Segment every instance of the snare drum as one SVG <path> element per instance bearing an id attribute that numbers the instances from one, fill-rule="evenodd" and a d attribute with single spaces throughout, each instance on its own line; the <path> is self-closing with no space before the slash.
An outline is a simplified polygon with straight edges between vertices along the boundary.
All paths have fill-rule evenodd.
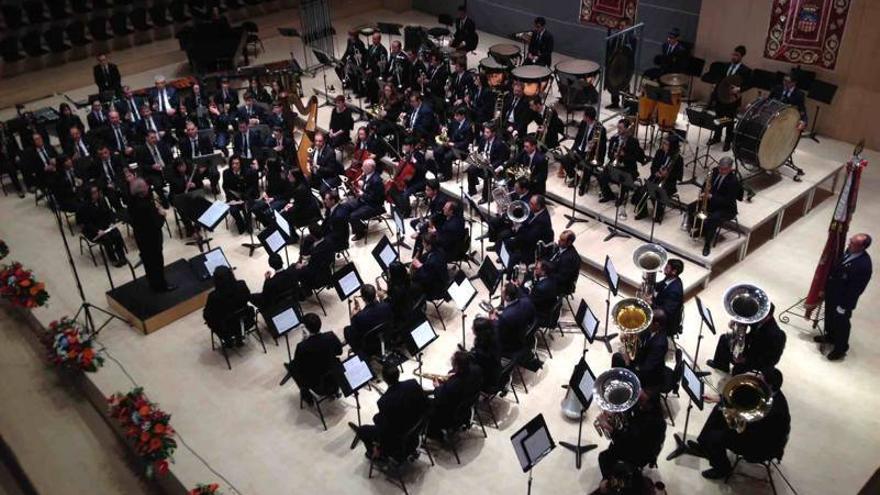
<path id="1" fill-rule="evenodd" d="M 490 56 L 495 58 L 500 62 L 508 61 L 513 65 L 517 65 L 521 58 L 520 48 L 516 45 L 508 43 L 501 43 L 490 46 L 488 52 Z"/>
<path id="2" fill-rule="evenodd" d="M 496 89 L 505 87 L 507 83 L 509 70 L 506 66 L 501 64 L 491 57 L 487 57 L 480 60 L 479 65 L 480 73 L 485 75 L 489 87 Z"/>
<path id="3" fill-rule="evenodd" d="M 537 65 L 526 65 L 517 67 L 512 70 L 512 76 L 513 80 L 522 83 L 523 87 L 523 94 L 527 96 L 533 96 L 544 93 L 548 86 L 552 73 L 550 69 L 546 67 Z"/>

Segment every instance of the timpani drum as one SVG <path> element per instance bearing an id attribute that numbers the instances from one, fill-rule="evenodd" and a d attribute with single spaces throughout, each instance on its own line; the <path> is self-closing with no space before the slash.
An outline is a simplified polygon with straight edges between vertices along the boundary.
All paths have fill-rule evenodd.
<path id="1" fill-rule="evenodd" d="M 526 65 L 517 67 L 512 70 L 512 79 L 516 82 L 520 82 L 523 86 L 523 94 L 526 96 L 534 96 L 545 92 L 549 84 L 552 74 L 551 70 L 546 67 L 538 65 Z"/>
<path id="2" fill-rule="evenodd" d="M 736 158 L 750 168 L 758 168 L 769 171 L 774 170 L 784 164 L 796 147 L 800 137 L 800 132 L 797 127 L 801 117 L 797 108 L 777 100 L 764 97 L 756 100 L 750 104 L 736 126 L 733 141 L 733 151 Z"/>
<path id="3" fill-rule="evenodd" d="M 579 60 L 575 59 L 557 63 L 555 69 L 562 101 L 572 106 L 595 103 L 587 99 L 594 99 L 595 87 L 601 70 L 599 64 L 590 60 Z M 587 97 L 589 92 L 591 96 Z"/>
<path id="4" fill-rule="evenodd" d="M 500 63 L 491 57 L 487 57 L 480 60 L 479 65 L 480 73 L 485 75 L 489 88 L 498 89 L 503 88 L 507 85 L 509 68 L 507 66 Z"/>
<path id="5" fill-rule="evenodd" d="M 490 46 L 488 51 L 489 55 L 501 63 L 505 63 L 509 61 L 509 65 L 516 65 L 519 63 L 521 56 L 520 49 L 518 45 L 507 43 L 501 43 Z"/>

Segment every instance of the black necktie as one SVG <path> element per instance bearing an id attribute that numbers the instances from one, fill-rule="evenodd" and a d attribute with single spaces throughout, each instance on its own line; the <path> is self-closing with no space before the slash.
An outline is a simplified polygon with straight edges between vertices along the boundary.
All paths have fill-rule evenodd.
<path id="1" fill-rule="evenodd" d="M 192 158 L 195 158 L 197 154 L 197 142 L 195 139 L 191 139 L 191 152 Z"/>
<path id="2" fill-rule="evenodd" d="M 115 130 L 116 137 L 117 139 L 117 143 L 120 151 L 123 150 L 126 144 L 123 136 L 119 127 L 116 127 Z"/>
<path id="3" fill-rule="evenodd" d="M 105 160 L 104 162 L 105 172 L 110 180 L 114 180 L 115 176 L 114 172 L 109 160 Z"/>

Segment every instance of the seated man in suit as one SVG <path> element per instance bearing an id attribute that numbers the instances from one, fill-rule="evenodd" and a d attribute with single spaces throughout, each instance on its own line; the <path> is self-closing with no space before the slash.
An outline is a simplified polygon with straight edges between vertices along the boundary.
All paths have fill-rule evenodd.
<path id="1" fill-rule="evenodd" d="M 233 137 L 233 153 L 240 156 L 249 164 L 253 160 L 257 159 L 258 150 L 263 147 L 263 141 L 262 137 L 256 130 L 252 128 L 248 120 L 240 120 L 237 125 L 238 132 Z"/>
<path id="2" fill-rule="evenodd" d="M 117 156 L 113 156 L 109 148 L 106 144 L 101 144 L 98 148 L 96 155 L 93 157 L 93 161 L 88 178 L 101 187 L 103 192 L 110 204 L 115 210 L 120 211 L 122 207 L 120 191 L 125 187 L 123 174 L 122 172 L 123 164 Z"/>
<path id="3" fill-rule="evenodd" d="M 304 300 L 312 291 L 325 286 L 331 282 L 332 268 L 335 258 L 335 252 L 334 247 L 323 234 L 320 229 L 310 229 L 312 241 L 307 262 L 299 262 L 293 265 L 295 274 L 298 284 L 298 295 L 300 300 Z"/>
<path id="4" fill-rule="evenodd" d="M 373 346 L 367 347 L 363 341 L 364 336 L 371 330 L 381 324 L 386 323 L 390 325 L 393 320 L 392 306 L 386 301 L 378 301 L 375 286 L 365 283 L 360 290 L 360 294 L 365 306 L 351 316 L 351 324 L 343 329 L 346 341 L 351 348 L 365 359 L 369 356 L 377 355 L 381 349 Z"/>
<path id="5" fill-rule="evenodd" d="M 514 283 L 507 283 L 502 290 L 502 299 L 504 306 L 500 313 L 494 310 L 489 314 L 489 318 L 494 321 L 501 351 L 504 356 L 511 358 L 518 356 L 523 352 L 531 348 L 530 343 L 525 341 L 527 333 L 530 329 L 536 318 L 535 308 L 530 298 L 522 294 L 519 288 Z"/>
<path id="6" fill-rule="evenodd" d="M 123 93 L 122 98 L 116 101 L 115 106 L 116 111 L 122 115 L 126 121 L 135 126 L 142 120 L 141 109 L 144 103 L 141 97 L 135 95 L 132 91 L 130 87 L 126 85 L 123 88 Z"/>
<path id="7" fill-rule="evenodd" d="M 228 105 L 228 108 L 236 109 L 239 105 L 239 101 L 238 91 L 230 86 L 229 78 L 223 77 L 221 80 L 221 87 L 214 96 L 215 101 L 221 105 Z"/>
<path id="8" fill-rule="evenodd" d="M 167 115 L 163 113 L 153 113 L 155 112 L 146 104 L 141 107 L 141 119 L 137 124 L 137 130 L 142 139 L 145 139 L 147 134 L 151 131 L 156 132 L 159 138 L 168 143 L 173 140 Z"/>
<path id="9" fill-rule="evenodd" d="M 115 155 L 122 157 L 126 163 L 134 159 L 134 149 L 133 145 L 134 135 L 132 131 L 132 127 L 127 123 L 123 121 L 119 112 L 113 110 L 108 113 L 109 124 L 105 129 L 103 139 L 108 144 Z"/>
<path id="10" fill-rule="evenodd" d="M 104 128 L 108 125 L 109 121 L 107 113 L 104 109 L 100 100 L 94 100 L 91 104 L 91 110 L 87 115 L 87 121 L 90 131 Z"/>
<path id="11" fill-rule="evenodd" d="M 363 164 L 362 186 L 357 197 L 350 201 L 349 207 L 351 211 L 350 222 L 354 235 L 352 240 L 359 240 L 365 237 L 367 228 L 363 221 L 384 212 L 384 185 L 380 175 L 375 172 L 375 162 L 371 159 L 366 159 Z"/>
<path id="12" fill-rule="evenodd" d="M 337 336 L 331 331 L 321 333 L 321 321 L 318 315 L 314 313 L 308 313 L 302 316 L 302 322 L 308 333 L 302 341 L 297 344 L 290 367 L 293 378 L 299 388 L 303 401 L 311 405 L 313 401 L 312 395 L 307 391 L 312 391 L 319 395 L 328 395 L 337 392 L 338 384 L 334 374 L 340 363 L 338 358 L 342 353 L 342 346 Z"/>
<path id="13" fill-rule="evenodd" d="M 555 270 L 552 276 L 556 279 L 557 287 L 561 295 L 573 294 L 575 290 L 580 270 L 581 260 L 579 255 L 574 245 L 576 238 L 575 232 L 568 230 L 564 230 L 559 236 L 557 243 L 557 248 L 544 258 L 554 264 Z"/>
<path id="14" fill-rule="evenodd" d="M 126 265 L 125 245 L 118 228 L 110 228 L 117 220 L 116 214 L 105 200 L 101 192 L 101 188 L 96 184 L 92 184 L 89 188 L 89 198 L 79 208 L 76 213 L 76 222 L 81 228 L 83 235 L 93 242 L 100 243 L 113 266 L 120 267 Z"/>
<path id="15" fill-rule="evenodd" d="M 559 295 L 556 280 L 553 275 L 555 268 L 552 262 L 541 260 L 536 260 L 534 268 L 531 288 L 527 291 L 535 309 L 537 317 L 541 323 L 550 323 L 551 316 Z"/>
<path id="16" fill-rule="evenodd" d="M 618 134 L 610 139 L 608 150 L 608 158 L 611 162 L 598 177 L 601 194 L 599 202 L 603 203 L 615 200 L 618 206 L 624 206 L 630 188 L 621 186 L 619 194 L 615 195 L 610 186 L 612 179 L 610 172 L 613 163 L 614 168 L 628 174 L 633 181 L 639 177 L 638 164 L 646 161 L 645 154 L 636 137 L 632 135 L 633 128 L 627 119 L 622 119 L 617 123 Z M 621 208 L 620 219 L 626 219 L 625 208 Z"/>
<path id="17" fill-rule="evenodd" d="M 351 212 L 347 204 L 340 204 L 338 195 L 333 191 L 328 190 L 323 193 L 322 198 L 325 211 L 324 219 L 321 225 L 323 234 L 327 240 L 327 242 L 333 246 L 335 253 L 348 247 L 349 243 L 348 240 L 350 229 L 350 225 L 349 221 Z"/>
<path id="18" fill-rule="evenodd" d="M 524 88 L 522 82 L 514 82 L 513 85 L 512 93 L 506 96 L 502 106 L 501 123 L 501 129 L 504 133 L 504 137 L 510 140 L 519 140 L 525 137 L 529 121 L 528 97 L 524 93 Z"/>
<path id="19" fill-rule="evenodd" d="M 488 228 L 484 236 L 493 242 L 498 242 L 498 240 L 513 236 L 513 225 L 506 213 L 490 212 L 488 219 Z M 514 182 L 512 191 L 508 194 L 511 201 L 521 201 L 529 203 L 533 195 L 530 190 L 531 184 L 530 180 L 524 177 L 520 177 Z"/>
<path id="20" fill-rule="evenodd" d="M 777 86 L 771 90 L 769 97 L 790 105 L 795 106 L 799 111 L 801 118 L 797 125 L 799 131 L 804 129 L 808 122 L 808 116 L 805 105 L 805 95 L 803 91 L 797 88 L 797 84 L 791 73 L 784 76 L 782 85 Z"/>
<path id="21" fill-rule="evenodd" d="M 669 336 L 680 332 L 680 328 L 683 304 L 683 286 L 680 276 L 684 268 L 683 262 L 679 259 L 669 259 L 664 268 L 664 280 L 654 283 L 653 292 L 653 297 L 651 301 L 652 308 L 658 308 L 663 309 L 667 317 L 667 324 L 664 332 Z"/>
<path id="22" fill-rule="evenodd" d="M 733 334 L 729 332 L 720 336 L 712 359 L 707 360 L 707 365 L 725 373 L 731 372 L 735 375 L 752 371 L 764 371 L 775 367 L 780 360 L 785 348 L 787 338 L 785 332 L 779 327 L 774 314 L 775 306 L 771 303 L 770 310 L 767 316 L 762 320 L 750 326 L 748 333 L 745 335 L 744 346 L 738 355 L 734 355 L 732 351 L 733 341 Z"/>
<path id="23" fill-rule="evenodd" d="M 240 122 L 246 122 L 253 126 L 261 123 L 265 117 L 265 112 L 263 108 L 257 104 L 252 93 L 249 92 L 244 94 L 244 104 L 237 109 L 236 114 L 236 118 L 240 124 Z"/>
<path id="24" fill-rule="evenodd" d="M 160 142 L 158 133 L 154 131 L 148 131 L 145 143 L 137 153 L 137 157 L 138 168 L 143 178 L 150 184 L 152 188 L 159 196 L 164 208 L 168 209 L 169 205 L 167 197 L 164 192 L 165 174 L 167 169 L 170 173 L 173 169 L 173 158 L 170 148 L 164 143 Z"/>
<path id="25" fill-rule="evenodd" d="M 471 122 L 466 117 L 468 110 L 464 107 L 455 108 L 453 120 L 449 122 L 446 128 L 446 133 L 448 137 L 448 142 L 444 144 L 434 146 L 433 151 L 436 166 L 434 171 L 438 173 L 438 179 L 444 181 L 452 178 L 452 165 L 457 151 L 464 158 L 473 139 L 473 131 Z"/>
<path id="26" fill-rule="evenodd" d="M 443 208 L 443 212 L 444 219 L 439 226 L 433 226 L 428 229 L 435 231 L 437 235 L 437 245 L 449 258 L 456 255 L 456 249 L 465 237 L 465 224 L 463 214 L 455 201 L 448 200 Z"/>
<path id="27" fill-rule="evenodd" d="M 91 138 L 84 137 L 79 128 L 73 127 L 69 130 L 71 139 L 67 143 L 69 148 L 64 150 L 65 154 L 74 158 L 74 159 L 89 158 L 95 153 L 94 144 Z"/>
<path id="28" fill-rule="evenodd" d="M 613 353 L 611 367 L 626 367 L 637 375 L 645 392 L 654 395 L 663 383 L 665 364 L 665 358 L 668 348 L 668 338 L 663 330 L 666 326 L 666 313 L 659 308 L 654 310 L 652 323 L 646 331 L 641 332 L 638 336 L 638 346 L 635 356 L 631 358 L 626 351 Z"/>
<path id="29" fill-rule="evenodd" d="M 99 53 L 96 58 L 98 63 L 93 68 L 93 77 L 99 93 L 107 91 L 112 91 L 118 94 L 122 91 L 121 80 L 121 76 L 117 66 L 109 61 L 109 57 L 107 53 Z"/>
<path id="30" fill-rule="evenodd" d="M 491 200 L 491 190 L 493 171 L 500 172 L 508 157 L 509 149 L 502 139 L 496 137 L 496 128 L 491 122 L 483 125 L 482 135 L 478 142 L 476 153 L 480 154 L 487 163 L 486 168 L 471 164 L 467 170 L 467 193 L 471 196 L 477 196 L 477 181 L 479 177 L 483 180 L 483 196 L 479 203 L 484 204 Z"/>
<path id="31" fill-rule="evenodd" d="M 208 137 L 199 135 L 199 131 L 196 125 L 191 122 L 187 122 L 185 129 L 185 135 L 179 144 L 179 155 L 181 159 L 190 165 L 193 165 L 196 157 L 209 155 L 213 154 L 214 150 L 213 145 Z M 210 181 L 213 192 L 219 191 L 220 172 L 213 165 L 206 168 L 205 173 Z"/>
<path id="32" fill-rule="evenodd" d="M 546 183 L 548 176 L 548 161 L 544 154 L 538 150 L 537 140 L 531 136 L 527 136 L 523 142 L 523 150 L 517 160 L 517 164 L 529 171 L 530 182 L 531 182 L 529 190 L 535 194 L 545 194 L 546 190 Z"/>
<path id="33" fill-rule="evenodd" d="M 250 233 L 252 228 L 250 217 L 250 206 L 257 198 L 259 193 L 258 174 L 249 168 L 243 167 L 241 158 L 235 155 L 229 159 L 229 166 L 223 173 L 223 188 L 227 203 L 230 204 L 230 214 L 235 221 L 239 234 Z"/>
<path id="34" fill-rule="evenodd" d="M 551 243 L 554 235 L 549 212 L 546 207 L 546 198 L 541 195 L 533 195 L 529 201 L 530 215 L 518 228 L 511 237 L 505 240 L 510 257 L 508 270 L 520 263 L 530 264 L 535 261 L 536 250 L 538 241 L 547 244 Z M 496 248 L 501 250 L 497 244 Z"/>
<path id="35" fill-rule="evenodd" d="M 446 261 L 446 255 L 438 245 L 437 233 L 427 231 L 422 237 L 422 255 L 412 260 L 412 266 L 414 270 L 412 282 L 428 300 L 435 300 L 445 297 L 449 278 Z"/>
<path id="36" fill-rule="evenodd" d="M 338 187 L 341 183 L 340 176 L 344 174 L 344 169 L 342 164 L 338 162 L 335 154 L 335 150 L 327 144 L 325 135 L 321 132 L 316 132 L 314 138 L 314 144 L 312 153 L 308 160 L 309 168 L 311 172 L 310 181 L 310 186 L 323 192 L 329 189 Z"/>
<path id="37" fill-rule="evenodd" d="M 413 93 L 410 97 L 410 108 L 406 120 L 406 130 L 410 132 L 421 140 L 428 141 L 432 141 L 436 132 L 436 122 L 433 110 L 427 105 L 423 103 L 422 95 L 418 93 Z"/>
<path id="38" fill-rule="evenodd" d="M 274 152 L 278 159 L 287 166 L 292 168 L 299 169 L 296 143 L 293 138 L 289 138 L 285 137 L 285 129 L 279 125 L 272 128 L 272 135 L 265 143 L 266 148 L 270 149 Z"/>
<path id="39" fill-rule="evenodd" d="M 718 230 L 723 223 L 736 217 L 738 211 L 736 202 L 742 197 L 742 187 L 734 171 L 734 161 L 730 156 L 720 158 L 718 167 L 712 170 L 706 180 L 712 181 L 708 192 L 707 215 L 703 223 L 702 234 L 704 238 L 703 256 L 708 256 Z M 700 192 L 700 200 L 692 208 L 696 208 L 703 199 L 705 193 Z"/>
<path id="40" fill-rule="evenodd" d="M 428 394 L 433 396 L 432 405 L 427 432 L 428 437 L 442 440 L 445 431 L 468 425 L 472 418 L 470 406 L 474 404 L 479 395 L 483 378 L 480 368 L 471 358 L 468 352 L 458 349 L 451 358 L 452 369 L 445 381 L 434 380 L 434 390 Z"/>
<path id="41" fill-rule="evenodd" d="M 82 203 L 82 186 L 84 182 L 82 177 L 78 171 L 74 168 L 74 160 L 69 156 L 64 156 L 61 161 L 61 166 L 57 170 L 52 172 L 48 177 L 48 188 L 51 193 L 55 203 L 62 211 L 74 213 L 79 210 Z"/>
<path id="42" fill-rule="evenodd" d="M 170 116 L 174 114 L 179 104 L 178 96 L 175 88 L 168 86 L 164 76 L 159 75 L 154 78 L 155 86 L 150 91 L 150 99 L 153 109 L 159 112 Z"/>
<path id="43" fill-rule="evenodd" d="M 606 432 L 610 431 L 609 437 L 611 441 L 607 449 L 598 454 L 598 462 L 603 479 L 608 479 L 612 476 L 615 464 L 622 461 L 641 469 L 655 462 L 662 448 L 665 439 L 666 427 L 665 417 L 658 397 L 643 392 L 638 396 L 638 402 L 629 410 L 623 413 L 627 415 L 626 428 L 611 428 L 607 420 L 608 413 L 600 413 L 598 421 L 603 429 L 607 427 Z M 640 489 L 623 493 L 646 493 Z"/>
<path id="44" fill-rule="evenodd" d="M 578 195 L 585 195 L 589 187 L 591 177 L 593 173 L 602 170 L 607 149 L 607 136 L 604 126 L 598 121 L 596 108 L 589 106 L 585 110 L 572 146 L 571 152 L 561 158 L 566 177 L 566 183 L 571 187 L 578 187 Z M 582 171 L 581 178 L 577 178 L 578 171 Z"/>
<path id="45" fill-rule="evenodd" d="M 289 294 L 295 289 L 297 282 L 295 271 L 295 266 L 291 266 L 285 269 L 283 260 L 279 254 L 274 253 L 269 256 L 268 264 L 272 270 L 267 270 L 264 275 L 264 282 L 262 288 L 262 292 L 252 294 L 252 303 L 258 307 L 261 311 L 267 311 L 282 301 L 278 298 L 286 293 Z"/>
<path id="46" fill-rule="evenodd" d="M 355 433 L 358 439 L 364 442 L 367 456 L 372 459 L 391 458 L 401 460 L 411 453 L 415 446 L 404 444 L 404 437 L 423 417 L 428 409 L 428 401 L 424 391 L 414 378 L 400 383 L 400 370 L 395 366 L 387 364 L 382 367 L 382 379 L 389 386 L 377 402 L 378 412 L 373 418 L 374 425 L 364 425 L 359 427 L 353 423 L 348 424 Z"/>

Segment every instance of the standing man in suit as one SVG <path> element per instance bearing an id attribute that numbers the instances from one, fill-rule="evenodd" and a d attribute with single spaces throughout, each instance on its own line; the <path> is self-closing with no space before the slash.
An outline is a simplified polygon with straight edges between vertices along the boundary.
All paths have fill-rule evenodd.
<path id="1" fill-rule="evenodd" d="M 829 272 L 825 289 L 825 335 L 816 336 L 813 341 L 833 344 L 833 350 L 826 356 L 833 361 L 842 359 L 848 351 L 851 326 L 850 320 L 859 298 L 865 289 L 872 276 L 872 263 L 870 255 L 866 252 L 872 241 L 871 235 L 860 233 L 851 237 L 842 258 L 834 263 Z"/>
<path id="2" fill-rule="evenodd" d="M 681 315 L 683 304 L 683 286 L 680 276 L 684 268 L 683 262 L 679 259 L 672 258 L 668 260 L 664 268 L 664 280 L 655 283 L 653 289 L 653 296 L 651 302 L 652 308 L 656 308 L 663 309 L 667 317 L 667 324 L 663 331 L 670 336 L 680 331 Z"/>
<path id="3" fill-rule="evenodd" d="M 355 432 L 357 439 L 363 441 L 366 448 L 367 456 L 372 459 L 390 458 L 401 460 L 410 453 L 409 449 L 413 446 L 403 444 L 403 436 L 415 426 L 428 410 L 428 401 L 424 391 L 414 378 L 400 382 L 400 371 L 395 365 L 385 364 L 382 369 L 382 379 L 389 387 L 377 402 L 378 412 L 373 418 L 374 425 L 364 425 L 359 427 L 353 423 L 349 423 L 350 428 Z"/>
<path id="4" fill-rule="evenodd" d="M 791 74 L 784 75 L 783 84 L 775 87 L 770 93 L 769 97 L 771 98 L 796 107 L 800 114 L 800 120 L 797 125 L 799 131 L 804 129 L 808 122 L 808 116 L 805 105 L 805 93 L 801 90 L 797 88 L 797 83 Z"/>
<path id="5" fill-rule="evenodd" d="M 150 187 L 144 179 L 135 179 L 131 185 L 131 197 L 127 206 L 134 237 L 140 253 L 149 287 L 155 292 L 165 292 L 175 290 L 176 286 L 167 283 L 164 272 L 164 260 L 162 248 L 163 238 L 162 228 L 164 224 L 164 216 L 157 208 L 150 192 Z"/>
<path id="6" fill-rule="evenodd" d="M 465 5 L 460 5 L 457 9 L 458 18 L 455 21 L 453 39 L 451 43 L 452 47 L 460 51 L 467 52 L 473 51 L 478 46 L 478 35 L 476 31 L 476 27 L 474 22 L 467 14 L 467 10 Z"/>
<path id="7" fill-rule="evenodd" d="M 467 191 L 469 195 L 476 196 L 477 192 L 477 182 L 478 178 L 483 178 L 483 196 L 479 204 L 487 203 L 491 198 L 491 183 L 494 176 L 493 170 L 499 172 L 503 170 L 503 166 L 508 157 L 508 148 L 501 139 L 496 136 L 496 129 L 493 123 L 487 123 L 483 125 L 483 133 L 481 139 L 479 139 L 477 153 L 481 154 L 486 160 L 488 164 L 487 169 L 473 164 L 466 170 L 467 178 Z"/>
<path id="8" fill-rule="evenodd" d="M 657 79 L 664 74 L 676 72 L 681 72 L 683 64 L 687 55 L 687 48 L 680 42 L 680 30 L 676 27 L 669 32 L 666 40 L 662 45 L 660 54 L 657 55 L 654 60 L 656 66 L 645 71 L 644 76 L 650 79 Z"/>
<path id="9" fill-rule="evenodd" d="M 732 157 L 726 156 L 719 159 L 719 165 L 707 179 L 712 181 L 711 187 L 708 194 L 708 216 L 704 221 L 703 226 L 704 246 L 702 252 L 703 256 L 708 256 L 713 242 L 718 229 L 723 222 L 734 219 L 738 212 L 736 203 L 742 193 L 740 184 L 736 176 L 733 172 L 734 163 Z M 704 193 L 700 193 L 702 198 Z"/>
<path id="10" fill-rule="evenodd" d="M 544 154 L 538 150 L 537 140 L 533 136 L 528 136 L 524 139 L 523 146 L 523 150 L 518 158 L 517 163 L 529 171 L 530 185 L 530 191 L 536 194 L 544 194 L 546 190 L 546 183 L 548 176 L 548 161 Z"/>
<path id="11" fill-rule="evenodd" d="M 590 179 L 594 170 L 601 170 L 604 163 L 607 149 L 607 135 L 604 127 L 597 119 L 597 112 L 595 107 L 589 106 L 584 109 L 582 120 L 579 126 L 570 154 L 562 158 L 563 169 L 566 176 L 566 183 L 571 187 L 579 187 L 578 191 L 580 195 L 584 195 L 589 187 Z M 577 180 L 577 169 L 582 169 L 583 171 L 580 181 Z M 598 144 L 594 144 L 598 133 Z"/>
<path id="12" fill-rule="evenodd" d="M 121 76 L 117 66 L 109 61 L 108 53 L 100 53 L 97 57 L 97 63 L 93 68 L 93 77 L 99 93 L 106 91 L 113 91 L 117 94 L 121 93 L 122 88 L 121 83 Z"/>
<path id="13" fill-rule="evenodd" d="M 787 338 L 776 322 L 774 314 L 775 307 L 771 302 L 770 311 L 765 318 L 751 326 L 745 337 L 745 347 L 739 356 L 733 356 L 731 350 L 732 340 L 732 333 L 726 333 L 721 335 L 717 344 L 713 358 L 707 360 L 706 365 L 725 373 L 731 372 L 731 364 L 733 375 L 754 371 L 764 372 L 775 367 L 780 360 L 784 350 Z"/>
<path id="14" fill-rule="evenodd" d="M 351 317 L 351 325 L 345 327 L 344 334 L 346 341 L 352 349 L 365 358 L 378 353 L 380 349 L 368 349 L 363 346 L 363 337 L 371 330 L 381 324 L 391 322 L 393 318 L 391 305 L 385 301 L 378 301 L 376 289 L 373 285 L 365 284 L 360 288 L 360 294 L 365 306 Z"/>
<path id="15" fill-rule="evenodd" d="M 338 358 L 342 353 L 342 346 L 337 336 L 331 331 L 321 333 L 321 321 L 318 315 L 314 313 L 308 313 L 302 316 L 302 322 L 308 332 L 304 340 L 297 344 L 290 367 L 293 378 L 300 390 L 303 401 L 311 405 L 313 400 L 310 390 L 319 395 L 328 395 L 334 393 L 338 390 L 338 384 L 332 372 L 338 368 L 340 363 Z"/>
<path id="16" fill-rule="evenodd" d="M 546 21 L 544 17 L 537 17 L 534 21 L 534 28 L 531 33 L 531 37 L 529 41 L 528 52 L 526 59 L 526 64 L 535 64 L 550 67 L 551 63 L 552 54 L 554 47 L 554 40 L 552 34 L 546 30 Z"/>
<path id="17" fill-rule="evenodd" d="M 375 161 L 371 159 L 366 159 L 363 164 L 363 174 L 362 178 L 363 184 L 359 192 L 359 196 L 352 201 L 350 207 L 351 211 L 350 222 L 352 230 L 354 234 L 353 240 L 357 241 L 365 237 L 367 229 L 364 221 L 384 211 L 383 204 L 385 199 L 384 186 L 380 174 L 376 173 L 375 168 Z"/>
<path id="18" fill-rule="evenodd" d="M 649 328 L 638 335 L 639 342 L 637 351 L 633 359 L 625 352 L 617 352 L 612 355 L 611 367 L 624 367 L 634 372 L 638 377 L 645 392 L 653 395 L 663 383 L 665 364 L 665 357 L 668 350 L 668 338 L 663 330 L 666 326 L 666 314 L 661 308 L 654 310 L 652 323 Z"/>
<path id="19" fill-rule="evenodd" d="M 579 275 L 581 260 L 579 255 L 574 245 L 576 238 L 575 232 L 569 230 L 565 230 L 559 236 L 557 243 L 557 249 L 550 255 L 544 258 L 554 264 L 555 268 L 553 275 L 557 279 L 557 284 L 560 294 L 564 295 L 574 293 Z"/>
<path id="20" fill-rule="evenodd" d="M 707 144 L 711 146 L 720 142 L 722 132 L 726 134 L 722 151 L 728 152 L 732 143 L 735 120 L 738 110 L 742 102 L 742 93 L 749 89 L 749 83 L 752 70 L 741 61 L 746 54 L 746 48 L 739 44 L 731 54 L 730 62 L 723 65 L 722 81 L 732 77 L 732 81 L 737 83 L 730 88 L 731 94 L 735 96 L 735 100 L 725 104 L 719 100 L 720 81 L 714 88 L 710 100 L 710 106 L 714 106 L 717 118 L 726 117 L 730 119 L 728 123 L 716 129 Z"/>
<path id="21" fill-rule="evenodd" d="M 155 110 L 170 116 L 174 114 L 179 104 L 177 93 L 175 88 L 168 86 L 164 76 L 160 75 L 155 77 L 155 87 L 150 90 L 150 99 Z"/>

